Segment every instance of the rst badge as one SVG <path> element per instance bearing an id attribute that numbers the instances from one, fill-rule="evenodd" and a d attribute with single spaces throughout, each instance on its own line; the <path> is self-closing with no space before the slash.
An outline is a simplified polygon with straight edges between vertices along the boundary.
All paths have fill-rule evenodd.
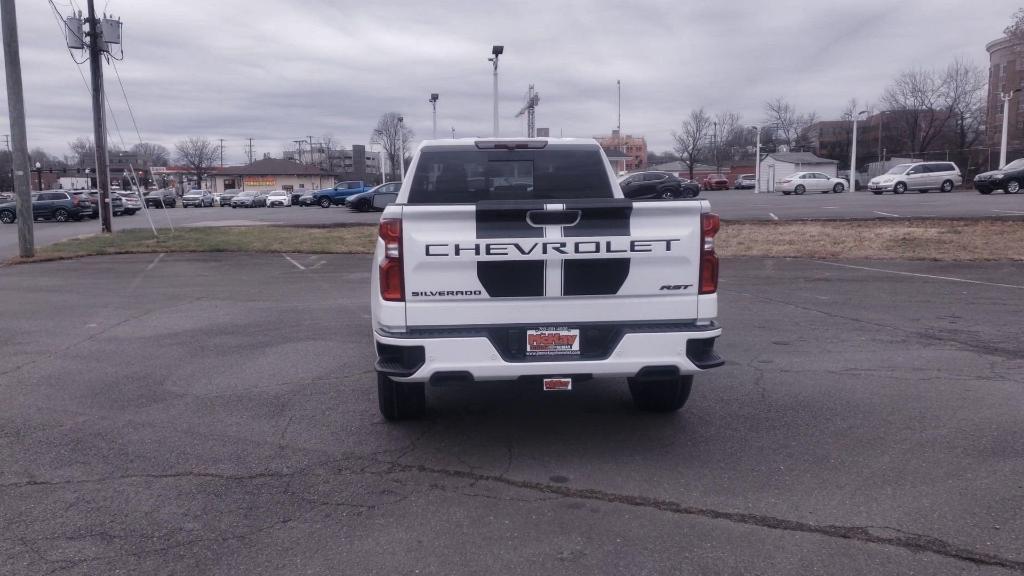
<path id="1" fill-rule="evenodd" d="M 526 331 L 526 356 L 557 355 L 580 355 L 579 328 L 556 327 L 558 328 L 546 328 L 530 329 Z"/>

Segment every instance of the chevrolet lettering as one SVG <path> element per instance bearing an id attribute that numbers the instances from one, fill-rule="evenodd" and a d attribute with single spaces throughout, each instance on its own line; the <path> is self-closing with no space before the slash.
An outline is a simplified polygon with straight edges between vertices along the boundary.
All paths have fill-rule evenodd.
<path id="1" fill-rule="evenodd" d="M 459 243 L 425 244 L 425 255 L 429 257 L 495 256 L 566 255 L 613 254 L 628 254 L 667 252 L 673 251 L 673 245 L 682 239 L 659 239 L 645 240 L 576 240 L 571 242 L 561 241 L 549 241 L 525 243 L 517 242 Z"/>
<path id="2" fill-rule="evenodd" d="M 427 140 L 417 149 L 395 200 L 383 209 L 372 267 L 371 302 L 379 407 L 386 420 L 415 418 L 425 413 L 429 388 L 455 381 L 465 384 L 502 380 L 567 393 L 589 385 L 591 378 L 623 378 L 639 410 L 678 411 L 688 399 L 695 376 L 723 364 L 714 347 L 719 336 L 717 288 L 719 262 L 714 248 L 720 220 L 701 198 L 625 199 L 607 157 L 594 139 L 528 138 Z"/>

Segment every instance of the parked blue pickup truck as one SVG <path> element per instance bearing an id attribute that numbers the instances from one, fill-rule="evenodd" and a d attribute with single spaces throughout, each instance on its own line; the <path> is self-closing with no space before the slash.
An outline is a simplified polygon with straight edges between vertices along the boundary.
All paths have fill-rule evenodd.
<path id="1" fill-rule="evenodd" d="M 318 205 L 323 208 L 327 208 L 333 205 L 343 205 L 347 197 L 367 191 L 372 187 L 367 185 L 362 181 L 346 181 L 337 183 L 333 187 L 315 191 L 309 196 L 304 196 L 300 199 L 302 204 L 306 206 L 311 205 Z"/>

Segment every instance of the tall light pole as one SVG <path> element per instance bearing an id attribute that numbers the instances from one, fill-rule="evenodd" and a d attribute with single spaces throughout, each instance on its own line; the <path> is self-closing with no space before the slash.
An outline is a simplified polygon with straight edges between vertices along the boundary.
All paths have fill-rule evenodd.
<path id="1" fill-rule="evenodd" d="M 856 191 L 856 158 L 857 136 L 857 122 L 860 117 L 867 114 L 868 110 L 861 110 L 853 118 L 852 142 L 851 147 L 851 154 L 850 173 L 849 184 L 851 192 Z"/>
<path id="2" fill-rule="evenodd" d="M 1007 93 L 1000 92 L 1000 98 L 1003 102 L 1003 111 L 1000 156 L 999 169 L 1006 165 L 1007 159 L 1008 120 L 1009 108 L 1009 102 L 1020 89 L 1015 89 Z"/>
<path id="3" fill-rule="evenodd" d="M 42 191 L 42 167 L 41 163 L 37 161 L 35 164 L 35 170 L 37 174 L 37 191 Z"/>
<path id="4" fill-rule="evenodd" d="M 400 181 L 404 183 L 404 176 L 405 172 L 404 163 L 405 144 L 404 133 L 404 116 L 398 116 L 399 128 L 399 145 L 400 153 L 399 157 L 400 171 Z"/>
<path id="5" fill-rule="evenodd" d="M 451 129 L 452 138 L 453 140 L 456 139 L 456 130 L 454 126 L 452 126 Z"/>
<path id="6" fill-rule="evenodd" d="M 499 56 L 503 54 L 504 47 L 500 45 L 492 45 L 492 57 L 488 59 L 493 65 L 493 135 L 496 139 L 499 135 L 499 117 L 498 94 L 498 70 Z"/>
<path id="7" fill-rule="evenodd" d="M 713 124 L 714 128 L 713 137 L 713 141 L 714 155 L 716 167 L 716 178 L 718 173 L 720 173 L 718 154 L 717 129 L 717 121 L 714 121 Z"/>
<path id="8" fill-rule="evenodd" d="M 437 102 L 439 98 L 439 93 L 431 93 L 429 101 L 432 105 L 433 111 L 433 131 L 432 138 L 435 139 L 437 138 Z"/>
<path id="9" fill-rule="evenodd" d="M 760 126 L 754 126 L 750 127 L 756 131 L 755 160 L 755 187 L 754 194 L 760 193 Z"/>

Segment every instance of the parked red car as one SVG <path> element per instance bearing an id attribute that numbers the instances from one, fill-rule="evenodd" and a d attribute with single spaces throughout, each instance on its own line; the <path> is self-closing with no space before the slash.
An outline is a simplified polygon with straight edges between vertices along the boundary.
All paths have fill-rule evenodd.
<path id="1" fill-rule="evenodd" d="M 710 174 L 703 179 L 702 183 L 702 187 L 704 191 L 713 190 L 728 190 L 730 187 L 730 183 L 724 174 Z"/>

